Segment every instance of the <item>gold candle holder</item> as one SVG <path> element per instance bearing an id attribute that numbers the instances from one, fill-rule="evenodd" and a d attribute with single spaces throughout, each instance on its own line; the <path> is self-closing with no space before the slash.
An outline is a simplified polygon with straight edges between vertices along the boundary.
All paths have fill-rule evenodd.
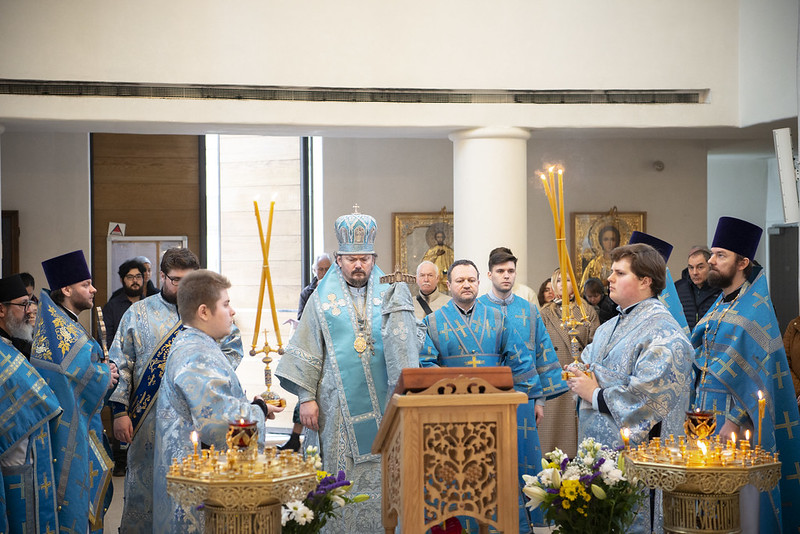
<path id="1" fill-rule="evenodd" d="M 713 412 L 696 409 L 695 411 L 686 411 L 686 419 L 684 425 L 684 429 L 687 436 L 695 443 L 704 440 L 713 433 L 716 428 L 716 420 Z"/>

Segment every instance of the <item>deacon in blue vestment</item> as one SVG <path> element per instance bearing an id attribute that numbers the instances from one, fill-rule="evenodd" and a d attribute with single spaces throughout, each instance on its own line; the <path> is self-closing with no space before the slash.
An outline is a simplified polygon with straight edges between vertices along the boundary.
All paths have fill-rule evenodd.
<path id="1" fill-rule="evenodd" d="M 91 309 L 96 291 L 91 282 L 91 276 L 82 251 L 78 250 L 43 262 L 42 266 L 52 292 L 41 291 L 39 314 L 37 318 L 31 356 L 31 363 L 54 392 L 63 411 L 58 420 L 51 420 L 51 430 L 60 532 L 73 532 L 84 534 L 87 530 L 102 531 L 103 517 L 111 497 L 110 487 L 113 464 L 99 413 L 109 389 L 115 385 L 118 375 L 115 363 L 107 364 L 101 348 L 77 320 L 80 312 Z"/>
<path id="2" fill-rule="evenodd" d="M 762 232 L 761 228 L 741 219 L 722 217 L 718 223 L 711 249 L 709 284 L 722 289 L 722 293 L 710 310 L 696 325 L 691 339 L 696 349 L 697 384 L 694 407 L 715 412 L 717 421 L 717 433 L 727 440 L 732 431 L 742 438 L 746 429 L 751 431 L 754 446 L 759 442 L 765 451 L 781 453 L 782 477 L 778 486 L 770 492 L 761 493 L 759 508 L 742 514 L 743 532 L 776 533 L 797 533 L 800 529 L 800 445 L 797 435 L 800 429 L 797 405 L 781 334 L 769 295 L 765 272 L 753 262 Z M 761 426 L 762 436 L 757 436 L 759 391 L 766 400 L 765 414 Z M 754 488 L 743 489 L 742 512 L 746 512 L 755 501 Z"/>
<path id="3" fill-rule="evenodd" d="M 0 343 L 0 456 L 0 509 L 4 512 L 0 519 L 0 533 L 53 533 L 58 532 L 57 506 L 52 457 L 50 428 L 61 411 L 55 394 L 28 362 L 24 355 L 15 348 L 9 339 L 1 338 Z M 9 303 L 28 298 L 26 288 L 18 274 L 0 280 L 0 310 L 9 314 Z"/>
<path id="4" fill-rule="evenodd" d="M 499 307 L 488 305 L 477 298 L 478 284 L 478 269 L 471 260 L 456 260 L 448 271 L 448 284 L 452 300 L 435 312 L 425 317 L 423 322 L 428 328 L 424 347 L 420 355 L 420 366 L 425 367 L 441 366 L 452 367 L 488 367 L 505 365 L 511 368 L 515 389 L 526 394 L 529 399 L 543 398 L 565 391 L 559 377 L 551 383 L 549 375 L 543 385 L 537 370 L 537 364 L 525 341 L 531 338 L 528 328 L 524 337 L 509 323 Z M 535 415 L 528 412 L 530 404 L 523 409 L 523 417 L 528 418 L 527 426 L 522 426 L 519 432 L 521 444 L 519 448 L 533 455 L 541 454 L 535 434 Z M 471 518 L 465 527 L 471 532 L 477 532 L 477 526 Z M 526 434 L 535 440 L 532 450 L 526 440 Z M 523 522 L 527 530 L 529 525 L 526 517 Z M 466 487 L 460 490 L 468 493 L 470 488 Z M 546 336 L 546 330 L 541 326 L 541 332 Z M 555 355 L 550 344 L 550 355 Z M 550 371 L 548 363 L 544 366 Z M 542 391 L 546 386 L 548 393 Z"/>
<path id="5" fill-rule="evenodd" d="M 579 396 L 579 441 L 589 437 L 609 447 L 623 446 L 620 432 L 623 427 L 631 430 L 630 446 L 646 443 L 649 438 L 681 434 L 691 392 L 693 351 L 688 339 L 679 325 L 656 296 L 664 289 L 666 269 L 663 257 L 652 247 L 641 243 L 615 248 L 611 253 L 612 273 L 609 277 L 610 296 L 619 306 L 621 313 L 600 326 L 595 333 L 593 341 L 584 350 L 580 358 L 593 374 L 585 374 L 573 365 L 566 368 L 575 375 L 567 379 L 570 389 Z M 630 533 L 649 533 L 651 528 L 650 507 L 647 502 L 641 507 Z M 661 505 L 660 492 L 656 493 L 654 530 L 660 531 Z"/>
<path id="6" fill-rule="evenodd" d="M 263 442 L 266 432 L 265 419 L 284 409 L 268 405 L 260 397 L 249 403 L 235 371 L 242 359 L 241 342 L 239 341 L 240 350 L 223 352 L 218 342 L 232 334 L 234 312 L 227 291 L 232 286 L 226 277 L 207 270 L 197 270 L 187 274 L 181 279 L 177 305 L 183 325 L 172 343 L 156 405 L 154 471 L 153 475 L 154 503 L 152 533 L 184 533 L 204 531 L 204 513 L 195 506 L 185 507 L 176 502 L 167 492 L 166 476 L 173 459 L 181 459 L 192 454 L 191 432 L 196 430 L 203 447 L 215 446 L 216 450 L 225 450 L 229 423 L 240 419 L 257 422 L 260 442 Z"/>
<path id="7" fill-rule="evenodd" d="M 123 316 L 109 352 L 109 359 L 118 365 L 120 376 L 119 383 L 110 398 L 114 419 L 115 438 L 128 444 L 128 467 L 125 477 L 125 497 L 120 529 L 121 534 L 134 533 L 148 534 L 153 532 L 153 466 L 155 439 L 155 407 L 168 353 L 181 325 L 176 305 L 180 279 L 200 267 L 199 259 L 189 249 L 176 247 L 166 250 L 161 261 L 161 292 L 132 304 Z M 242 346 L 238 329 L 234 326 L 232 334 L 222 341 L 223 352 L 233 351 L 229 358 L 242 358 Z"/>
<path id="8" fill-rule="evenodd" d="M 309 431 L 307 442 L 311 444 L 319 442 L 324 471 L 332 473 L 344 470 L 356 493 L 368 494 L 370 500 L 343 508 L 340 517 L 329 520 L 323 531 L 346 534 L 358 532 L 382 532 L 381 509 L 381 457 L 371 453 L 371 447 L 378 430 L 388 400 L 404 367 L 418 367 L 419 340 L 411 293 L 404 282 L 389 285 L 380 283 L 381 272 L 375 264 L 374 240 L 377 230 L 376 222 L 371 216 L 357 212 L 337 218 L 335 225 L 339 246 L 335 263 L 320 282 L 308 301 L 296 332 L 288 344 L 275 372 L 283 388 L 299 397 L 301 422 Z"/>
<path id="9" fill-rule="evenodd" d="M 658 296 L 661 301 L 682 328 L 687 337 L 691 336 L 691 331 L 688 324 L 675 284 L 668 267 L 666 267 L 665 287 Z M 669 261 L 673 246 L 669 243 L 649 234 L 638 231 L 634 231 L 629 240 L 629 244 L 643 243 L 651 246 L 657 250 L 663 257 L 665 264 Z"/>
<path id="10" fill-rule="evenodd" d="M 518 435 L 518 465 L 520 488 L 525 485 L 522 475 L 526 474 L 533 475 L 541 469 L 542 452 L 537 428 L 544 416 L 545 400 L 554 398 L 569 390 L 562 378 L 562 369 L 549 335 L 536 306 L 512 293 L 516 277 L 517 259 L 507 247 L 498 247 L 490 252 L 488 264 L 489 268 L 488 276 L 492 286 L 490 292 L 480 297 L 478 302 L 501 311 L 507 326 L 514 329 L 532 355 L 537 377 L 533 379 L 542 392 L 534 398 L 529 397 L 529 403 L 518 406 L 517 413 Z M 520 493 L 520 532 L 524 534 L 531 531 L 534 524 L 542 524 L 543 520 L 540 509 L 529 511 L 525 504 L 526 499 Z"/>

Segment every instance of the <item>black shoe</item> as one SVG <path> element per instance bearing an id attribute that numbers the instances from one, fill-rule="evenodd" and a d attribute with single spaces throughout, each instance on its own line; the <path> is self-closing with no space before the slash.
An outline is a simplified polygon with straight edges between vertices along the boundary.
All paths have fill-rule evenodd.
<path id="1" fill-rule="evenodd" d="M 283 445 L 276 448 L 281 451 L 286 450 L 291 450 L 295 452 L 299 452 L 301 446 L 299 434 L 292 434 L 288 441 Z"/>
<path id="2" fill-rule="evenodd" d="M 115 463 L 112 475 L 116 477 L 121 477 L 126 475 L 127 463 L 118 461 Z"/>

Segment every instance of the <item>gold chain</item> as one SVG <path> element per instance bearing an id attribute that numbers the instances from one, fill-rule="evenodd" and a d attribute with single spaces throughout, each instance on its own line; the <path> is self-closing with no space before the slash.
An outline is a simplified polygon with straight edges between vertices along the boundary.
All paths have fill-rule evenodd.
<path id="1" fill-rule="evenodd" d="M 740 296 L 747 290 L 749 283 L 745 282 L 740 289 L 733 301 L 727 306 L 718 319 L 713 335 L 709 340 L 708 332 L 710 323 L 718 309 L 724 298 L 719 300 L 711 311 L 708 321 L 706 322 L 705 329 L 703 336 L 703 345 L 705 356 L 705 361 L 702 370 L 701 379 L 699 385 L 701 388 L 705 382 L 708 369 L 709 361 L 711 358 L 711 349 L 716 338 L 719 329 L 725 316 L 730 310 L 734 308 L 738 301 Z"/>

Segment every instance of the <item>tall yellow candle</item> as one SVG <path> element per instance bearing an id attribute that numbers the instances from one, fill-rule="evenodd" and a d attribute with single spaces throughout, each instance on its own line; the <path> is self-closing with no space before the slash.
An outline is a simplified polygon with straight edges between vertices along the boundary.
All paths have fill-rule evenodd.
<path id="1" fill-rule="evenodd" d="M 271 233 L 275 202 L 273 194 L 273 199 L 270 204 L 270 208 L 267 229 L 267 236 L 265 246 L 265 261 L 264 266 L 266 277 L 267 285 L 270 301 L 270 305 L 275 333 L 279 347 L 282 347 L 282 341 L 279 327 L 274 295 L 269 267 L 268 258 L 271 237 Z"/>
<path id="2" fill-rule="evenodd" d="M 758 390 L 758 446 L 761 447 L 762 427 L 762 421 L 764 416 L 766 399 L 765 399 L 761 390 Z"/>
<path id="3" fill-rule="evenodd" d="M 256 347 L 260 329 L 261 313 L 263 302 L 265 286 L 265 278 L 263 270 L 263 266 L 267 264 L 267 251 L 265 247 L 265 244 L 262 225 L 259 208 L 257 200 L 254 200 L 254 204 L 259 236 L 259 240 L 262 251 L 262 274 L 260 282 L 259 293 L 256 309 L 256 315 L 255 328 L 252 347 L 254 353 Z"/>

